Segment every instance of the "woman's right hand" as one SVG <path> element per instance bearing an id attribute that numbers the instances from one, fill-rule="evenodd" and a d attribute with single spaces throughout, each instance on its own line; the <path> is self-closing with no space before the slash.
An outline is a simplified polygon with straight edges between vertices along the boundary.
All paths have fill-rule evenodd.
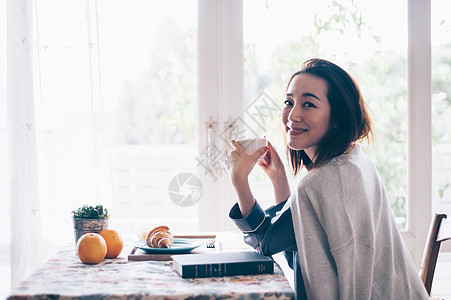
<path id="1" fill-rule="evenodd" d="M 255 199 L 251 191 L 248 180 L 249 175 L 260 157 L 266 153 L 268 149 L 266 146 L 261 148 L 251 155 L 247 154 L 244 148 L 239 143 L 232 139 L 231 143 L 235 148 L 226 159 L 225 164 L 233 185 L 238 196 L 238 203 L 243 217 L 247 216 L 252 210 L 255 204 Z"/>
<path id="2" fill-rule="evenodd" d="M 225 162 L 226 168 L 231 178 L 233 184 L 240 182 L 247 181 L 248 176 L 254 167 L 260 157 L 264 155 L 268 151 L 268 147 L 263 147 L 259 149 L 254 153 L 250 155 L 246 152 L 244 148 L 235 140 L 231 140 L 231 144 L 235 149 L 230 153 Z"/>

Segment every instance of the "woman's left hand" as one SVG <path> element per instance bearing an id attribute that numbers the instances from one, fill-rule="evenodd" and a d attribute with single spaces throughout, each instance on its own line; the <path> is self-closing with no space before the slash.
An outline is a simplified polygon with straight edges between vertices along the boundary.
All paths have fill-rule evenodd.
<path id="1" fill-rule="evenodd" d="M 276 150 L 268 140 L 268 151 L 261 161 L 259 161 L 258 164 L 263 169 L 270 179 L 273 182 L 278 180 L 285 175 L 285 170 L 284 165 L 278 154 Z"/>
<path id="2" fill-rule="evenodd" d="M 276 150 L 268 140 L 268 150 L 264 158 L 258 163 L 269 177 L 273 185 L 274 189 L 275 200 L 276 204 L 280 203 L 286 200 L 290 195 L 290 188 L 286 174 L 284 165 L 278 154 Z"/>

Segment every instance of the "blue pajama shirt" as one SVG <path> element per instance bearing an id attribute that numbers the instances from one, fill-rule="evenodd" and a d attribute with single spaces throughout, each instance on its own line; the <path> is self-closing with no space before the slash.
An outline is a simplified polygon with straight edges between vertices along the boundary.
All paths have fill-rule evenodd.
<path id="1" fill-rule="evenodd" d="M 288 208 L 282 211 L 283 206 L 285 205 L 286 201 L 273 206 L 264 211 L 256 200 L 254 208 L 246 217 L 242 217 L 241 212 L 237 203 L 230 210 L 229 216 L 235 224 L 244 234 L 244 241 L 262 254 L 268 256 L 283 251 L 284 255 L 287 260 L 288 264 L 294 271 L 294 279 L 296 294 L 296 299 L 307 299 L 299 261 L 291 213 L 291 209 Z"/>

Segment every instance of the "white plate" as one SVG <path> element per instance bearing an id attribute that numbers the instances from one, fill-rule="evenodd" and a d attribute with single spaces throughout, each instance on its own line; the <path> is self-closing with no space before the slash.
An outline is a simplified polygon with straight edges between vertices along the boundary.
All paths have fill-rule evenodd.
<path id="1" fill-rule="evenodd" d="M 136 242 L 135 247 L 143 250 L 147 253 L 152 254 L 184 254 L 189 253 L 197 247 L 201 246 L 201 242 L 189 239 L 181 238 L 174 238 L 174 242 L 171 248 L 154 248 L 147 245 L 145 240 L 143 240 Z"/>

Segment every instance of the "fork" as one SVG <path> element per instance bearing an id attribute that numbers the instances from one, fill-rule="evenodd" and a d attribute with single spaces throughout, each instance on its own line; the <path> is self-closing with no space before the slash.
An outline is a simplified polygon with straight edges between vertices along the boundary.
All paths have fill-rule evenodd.
<path id="1" fill-rule="evenodd" d="M 208 242 L 206 244 L 207 249 L 208 248 L 215 248 L 215 240 L 212 240 Z"/>

